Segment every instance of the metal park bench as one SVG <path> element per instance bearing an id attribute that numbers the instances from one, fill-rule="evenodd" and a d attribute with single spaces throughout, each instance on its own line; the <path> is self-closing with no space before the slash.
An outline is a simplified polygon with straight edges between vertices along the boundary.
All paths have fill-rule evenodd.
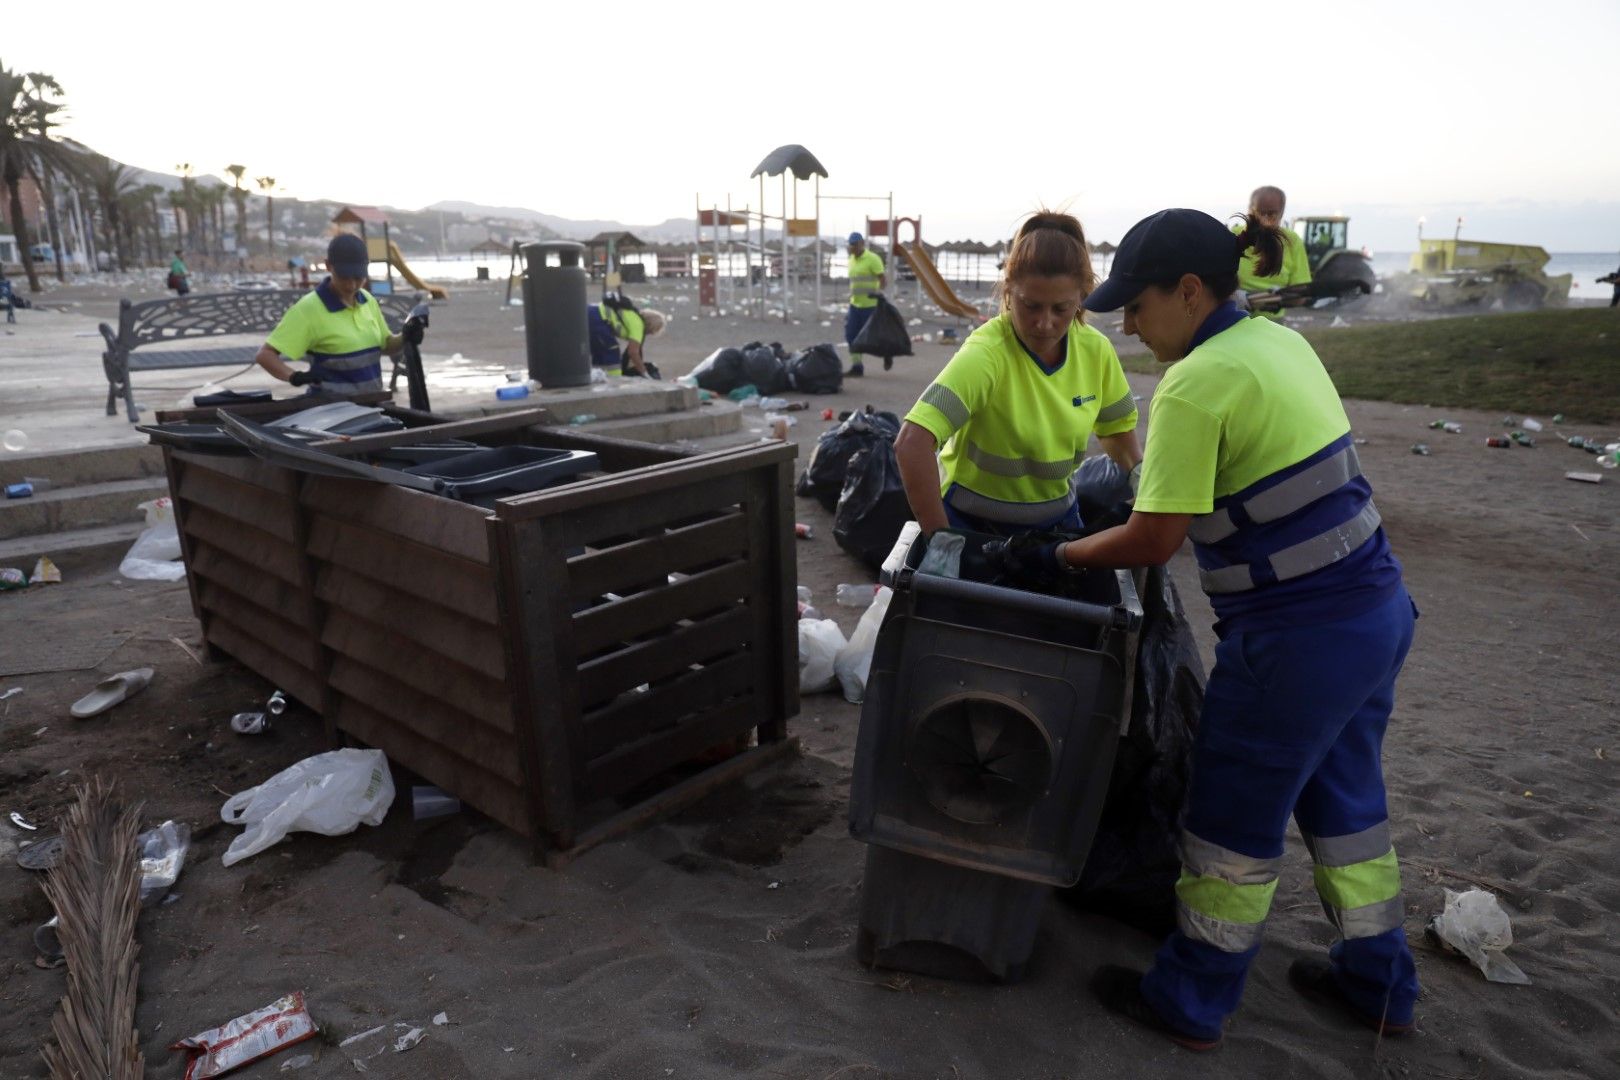
<path id="1" fill-rule="evenodd" d="M 115 415 L 117 399 L 122 396 L 130 423 L 138 422 L 131 381 L 132 372 L 205 367 L 245 367 L 252 364 L 264 336 L 274 329 L 284 314 L 306 292 L 296 289 L 236 291 L 165 298 L 137 303 L 122 299 L 117 330 L 103 322 L 99 328 L 108 345 L 102 359 L 109 384 L 106 415 Z M 389 329 L 396 334 L 421 295 L 372 296 L 379 303 Z M 185 339 L 254 334 L 261 338 L 253 344 L 187 349 L 166 349 L 153 347 Z M 405 371 L 401 357 L 395 359 L 390 386 L 391 393 Z"/>

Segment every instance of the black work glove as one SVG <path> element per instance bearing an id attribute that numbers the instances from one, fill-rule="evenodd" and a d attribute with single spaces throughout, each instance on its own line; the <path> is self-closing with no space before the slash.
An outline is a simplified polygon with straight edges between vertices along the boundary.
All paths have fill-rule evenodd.
<path id="1" fill-rule="evenodd" d="M 1033 533 L 1021 533 L 1007 539 L 990 541 L 983 546 L 984 556 L 993 564 L 999 562 L 1006 583 L 1020 588 L 1039 588 L 1048 587 L 1058 582 L 1067 567 L 1059 554 L 1059 548 L 1068 540 L 1051 538 L 1049 534 Z"/>
<path id="2" fill-rule="evenodd" d="M 643 367 L 645 376 L 654 380 L 661 380 L 661 373 L 655 364 L 649 361 L 643 361 Z"/>
<path id="3" fill-rule="evenodd" d="M 401 334 L 404 340 L 414 346 L 419 346 L 424 339 L 424 332 L 427 324 L 425 320 L 412 316 L 403 323 Z"/>
<path id="4" fill-rule="evenodd" d="M 313 384 L 318 385 L 322 381 L 315 377 L 313 371 L 302 370 L 292 372 L 288 380 L 291 386 L 299 387 Z"/>

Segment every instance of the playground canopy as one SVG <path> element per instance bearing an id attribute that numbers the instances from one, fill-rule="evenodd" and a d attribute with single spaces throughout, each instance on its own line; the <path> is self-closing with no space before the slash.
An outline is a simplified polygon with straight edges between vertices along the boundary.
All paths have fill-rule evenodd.
<path id="1" fill-rule="evenodd" d="M 751 174 L 750 178 L 757 177 L 762 174 L 773 177 L 791 170 L 796 180 L 804 180 L 813 176 L 828 177 L 827 171 L 808 149 L 798 143 L 777 147 L 765 157 Z"/>
<path id="2" fill-rule="evenodd" d="M 507 253 L 511 245 L 491 238 L 472 246 L 469 250 L 473 254 L 503 254 Z"/>
<path id="3" fill-rule="evenodd" d="M 360 224 L 363 230 L 365 225 L 388 225 L 388 219 L 386 215 L 380 208 L 372 206 L 346 206 L 332 219 L 335 224 Z"/>

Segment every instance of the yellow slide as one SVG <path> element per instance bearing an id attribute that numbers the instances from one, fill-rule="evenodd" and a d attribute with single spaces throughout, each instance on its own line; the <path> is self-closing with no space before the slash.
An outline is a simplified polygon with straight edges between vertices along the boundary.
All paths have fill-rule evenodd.
<path id="1" fill-rule="evenodd" d="M 388 260 L 406 282 L 415 288 L 425 291 L 434 299 L 447 299 L 447 290 L 442 287 L 428 284 L 420 279 L 409 267 L 396 244 L 389 240 L 387 245 L 388 253 Z"/>
<path id="2" fill-rule="evenodd" d="M 941 275 L 924 248 L 918 243 L 901 244 L 901 250 L 913 269 L 924 290 L 937 307 L 947 314 L 980 322 L 987 318 L 978 308 L 958 297 Z"/>

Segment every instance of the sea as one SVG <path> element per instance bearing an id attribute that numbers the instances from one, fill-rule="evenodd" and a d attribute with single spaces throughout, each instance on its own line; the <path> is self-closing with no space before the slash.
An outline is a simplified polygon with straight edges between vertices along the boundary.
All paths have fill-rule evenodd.
<path id="1" fill-rule="evenodd" d="M 1569 252 L 1552 254 L 1545 270 L 1549 275 L 1573 274 L 1572 298 L 1608 299 L 1611 286 L 1596 284 L 1595 279 L 1613 272 L 1620 266 L 1620 257 L 1612 252 Z M 411 269 L 426 280 L 475 280 L 479 267 L 485 267 L 491 280 L 504 281 L 510 270 L 510 257 L 502 256 L 406 257 Z M 989 284 L 998 278 L 997 256 L 940 252 L 935 259 L 941 274 L 951 282 Z M 1412 251 L 1380 251 L 1373 254 L 1373 266 L 1380 278 L 1409 269 Z M 724 275 L 741 278 L 746 275 L 747 260 L 741 252 L 722 256 L 721 265 Z M 654 254 L 628 254 L 624 261 L 643 263 L 648 279 L 657 278 L 658 260 Z M 841 252 L 829 257 L 831 278 L 846 278 L 846 256 Z M 1108 258 L 1096 255 L 1098 273 L 1107 273 Z M 781 260 L 773 255 L 773 268 L 768 272 L 774 276 Z"/>

